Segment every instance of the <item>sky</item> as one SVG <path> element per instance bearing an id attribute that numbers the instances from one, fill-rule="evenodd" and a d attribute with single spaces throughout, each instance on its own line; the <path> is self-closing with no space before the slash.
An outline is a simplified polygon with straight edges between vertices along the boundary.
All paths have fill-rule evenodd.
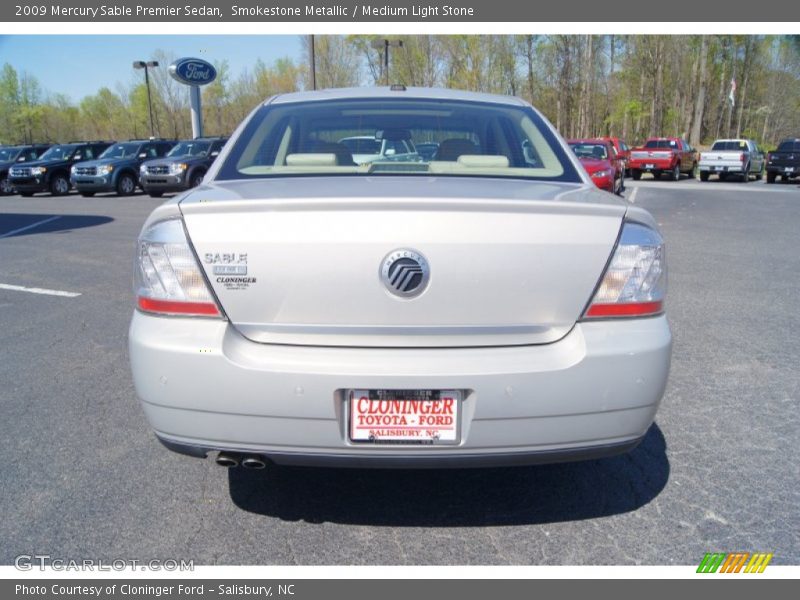
<path id="1" fill-rule="evenodd" d="M 258 57 L 269 65 L 278 58 L 289 57 L 297 61 L 302 60 L 301 36 L 199 35 L 116 35 L 104 36 L 94 35 L 0 35 L 0 64 L 9 63 L 20 73 L 27 72 L 38 80 L 44 92 L 65 94 L 76 104 L 84 97 L 95 93 L 104 86 L 116 91 L 117 83 L 126 84 L 143 80 L 143 71 L 131 68 L 133 60 L 149 60 L 153 51 L 158 49 L 173 53 L 178 57 L 197 57 L 213 62 L 225 59 L 229 62 L 231 80 L 247 69 L 251 69 Z M 184 23 L 175 27 L 186 27 Z"/>

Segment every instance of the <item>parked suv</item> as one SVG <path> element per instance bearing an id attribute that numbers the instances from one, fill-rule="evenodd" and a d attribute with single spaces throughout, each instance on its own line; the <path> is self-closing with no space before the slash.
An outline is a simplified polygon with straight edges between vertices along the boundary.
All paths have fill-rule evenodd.
<path id="1" fill-rule="evenodd" d="M 25 164 L 11 167 L 9 174 L 9 180 L 12 186 L 23 196 L 29 197 L 38 192 L 50 192 L 54 195 L 63 195 L 68 193 L 70 189 L 70 169 L 76 163 L 97 158 L 104 150 L 114 142 L 107 141 L 93 141 L 89 142 L 72 142 L 65 144 L 53 145 L 36 160 Z"/>
<path id="2" fill-rule="evenodd" d="M 180 191 L 194 187 L 201 183 L 205 174 L 218 155 L 227 141 L 227 138 L 215 137 L 204 137 L 191 140 L 186 140 L 178 142 L 163 159 L 149 160 L 141 165 L 139 175 L 141 188 L 152 197 L 159 197 L 168 192 Z"/>
<path id="3" fill-rule="evenodd" d="M 150 139 L 148 140 L 132 140 L 116 143 L 107 148 L 97 160 L 78 163 L 73 166 L 71 172 L 71 182 L 83 196 L 92 196 L 97 192 L 115 192 L 119 195 L 131 195 L 139 182 L 139 168 L 144 161 L 164 156 L 176 144 L 176 140 Z"/>
<path id="4" fill-rule="evenodd" d="M 32 145 L 28 145 L 8 146 L 0 147 L 0 195 L 6 195 L 14 193 L 14 189 L 9 180 L 9 169 L 16 164 L 26 163 L 37 160 L 41 154 L 49 148 L 51 144 L 36 144 Z"/>

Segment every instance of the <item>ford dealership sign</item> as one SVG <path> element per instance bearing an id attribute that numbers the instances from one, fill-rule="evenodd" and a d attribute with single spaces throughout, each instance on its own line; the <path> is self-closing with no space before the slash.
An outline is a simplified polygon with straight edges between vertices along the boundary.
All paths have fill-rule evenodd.
<path id="1" fill-rule="evenodd" d="M 217 74 L 216 69 L 209 63 L 203 60 L 195 58 L 181 58 L 172 63 L 169 67 L 169 73 L 173 78 L 182 83 L 189 85 L 205 85 L 215 81 Z"/>

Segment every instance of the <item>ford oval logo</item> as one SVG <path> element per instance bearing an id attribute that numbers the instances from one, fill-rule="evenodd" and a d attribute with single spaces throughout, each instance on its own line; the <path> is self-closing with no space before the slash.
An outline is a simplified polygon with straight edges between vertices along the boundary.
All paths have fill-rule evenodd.
<path id="1" fill-rule="evenodd" d="M 216 79 L 217 73 L 213 65 L 203 60 L 195 58 L 181 58 L 172 63 L 169 67 L 169 73 L 173 78 L 182 83 L 189 85 L 205 85 L 211 83 Z"/>

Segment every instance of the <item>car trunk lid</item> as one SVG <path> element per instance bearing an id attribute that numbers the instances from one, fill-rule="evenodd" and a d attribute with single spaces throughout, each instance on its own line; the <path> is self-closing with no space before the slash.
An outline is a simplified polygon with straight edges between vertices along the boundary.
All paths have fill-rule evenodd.
<path id="1" fill-rule="evenodd" d="M 378 177 L 370 178 L 301 178 L 238 182 L 199 188 L 180 204 L 189 236 L 218 300 L 230 321 L 249 340 L 266 343 L 353 346 L 475 346 L 549 343 L 564 337 L 582 314 L 613 250 L 625 211 L 623 204 L 583 185 L 475 179 Z M 415 297 L 399 297 L 380 277 L 385 258 L 399 250 L 411 250 L 423 257 L 431 273 L 425 290 Z"/>

